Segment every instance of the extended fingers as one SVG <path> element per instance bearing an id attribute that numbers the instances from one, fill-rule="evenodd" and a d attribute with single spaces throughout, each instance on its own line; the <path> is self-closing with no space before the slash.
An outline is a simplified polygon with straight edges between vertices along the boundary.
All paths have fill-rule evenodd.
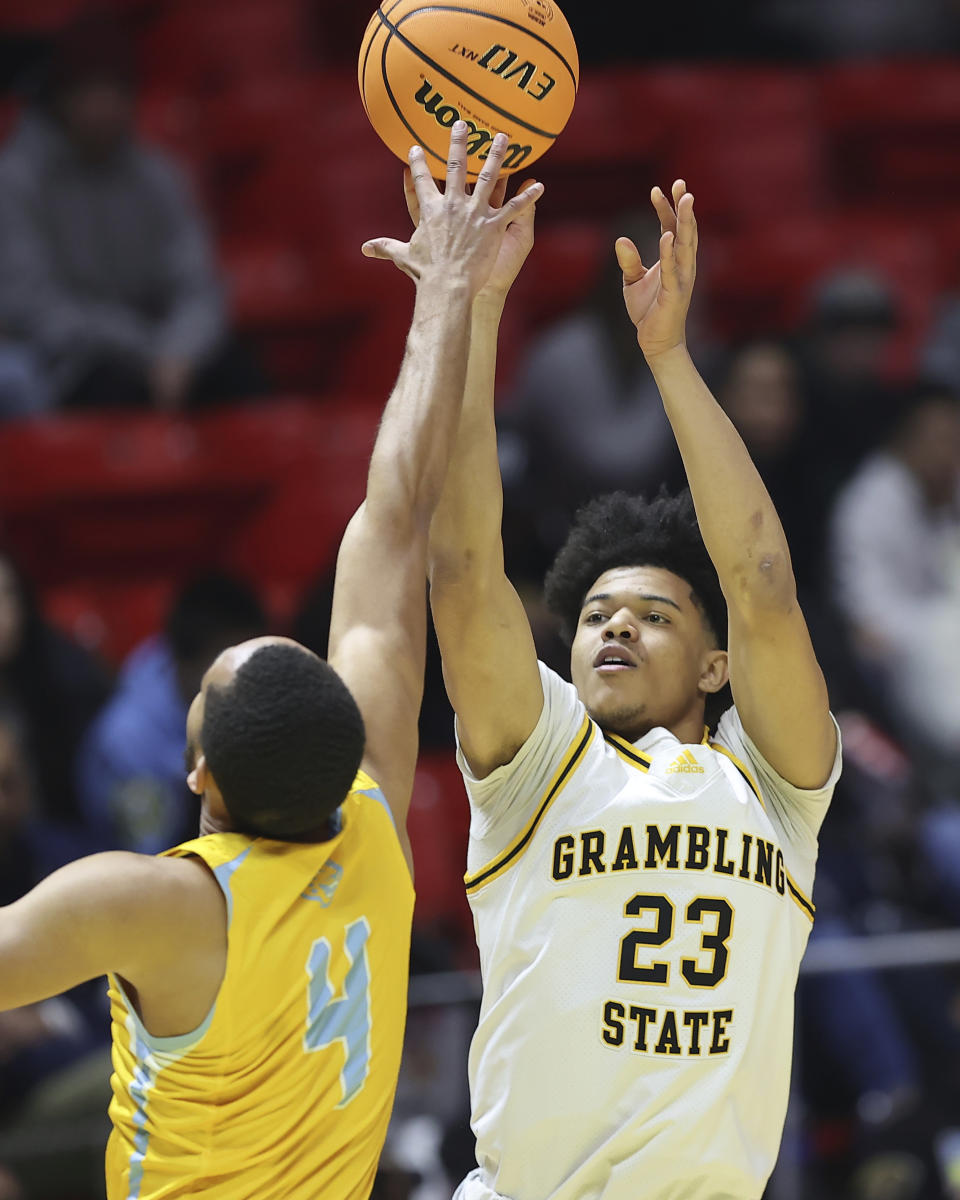
<path id="1" fill-rule="evenodd" d="M 659 187 L 655 186 L 651 191 L 651 200 L 661 225 L 661 233 L 675 232 L 677 227 L 676 216 L 670 202 Z"/>
<path id="2" fill-rule="evenodd" d="M 495 187 L 497 183 L 501 166 L 508 142 L 506 134 L 499 133 L 495 136 L 485 164 L 479 175 L 474 188 L 473 196 L 478 203 L 489 205 Z"/>
<path id="3" fill-rule="evenodd" d="M 467 151 L 467 123 L 462 120 L 456 120 L 451 129 L 447 163 L 445 193 L 455 192 L 459 195 L 463 193 L 466 181 Z"/>
<path id="4" fill-rule="evenodd" d="M 420 216 L 420 207 L 411 171 L 409 167 L 405 167 L 403 174 L 403 185 L 404 195 L 408 212 L 415 227 L 419 224 Z"/>
<path id="5" fill-rule="evenodd" d="M 675 251 L 677 266 L 684 283 L 695 274 L 697 239 L 696 220 L 694 214 L 694 198 L 692 194 L 684 192 L 679 198 L 677 208 L 677 232 L 675 244 Z"/>
<path id="6" fill-rule="evenodd" d="M 498 219 L 504 227 L 519 218 L 524 218 L 529 215 L 532 221 L 533 211 L 536 203 L 543 194 L 545 186 L 541 183 L 535 182 L 527 185 L 515 196 L 501 208 Z"/>
<path id="7" fill-rule="evenodd" d="M 436 184 L 431 175 L 423 149 L 417 145 L 413 145 L 410 150 L 408 157 L 416 198 L 421 211 L 430 200 L 440 195 Z"/>
<path id="8" fill-rule="evenodd" d="M 675 248 L 675 236 L 673 232 L 667 231 L 660 238 L 660 253 L 661 283 L 665 292 L 676 292 L 679 288 Z"/>
<path id="9" fill-rule="evenodd" d="M 367 257 L 391 261 L 401 270 L 413 278 L 417 278 L 418 274 L 410 259 L 409 244 L 390 238 L 384 237 L 370 240 L 363 243 L 361 249 L 362 254 Z"/>
<path id="10" fill-rule="evenodd" d="M 646 275 L 647 269 L 643 266 L 640 254 L 632 240 L 626 237 L 621 237 L 616 240 L 615 251 L 618 263 L 623 273 L 623 283 L 625 287 L 637 282 Z"/>

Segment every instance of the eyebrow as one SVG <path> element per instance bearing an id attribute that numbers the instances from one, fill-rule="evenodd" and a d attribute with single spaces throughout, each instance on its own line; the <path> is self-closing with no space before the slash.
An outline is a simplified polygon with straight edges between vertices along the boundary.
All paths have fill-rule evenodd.
<path id="1" fill-rule="evenodd" d="M 683 611 L 675 601 L 668 597 L 655 594 L 641 593 L 633 596 L 633 599 L 648 602 L 653 602 L 666 604 L 673 607 L 679 612 Z M 585 607 L 595 601 L 607 601 L 613 599 L 612 594 L 608 593 L 596 593 L 586 598 L 581 607 Z"/>

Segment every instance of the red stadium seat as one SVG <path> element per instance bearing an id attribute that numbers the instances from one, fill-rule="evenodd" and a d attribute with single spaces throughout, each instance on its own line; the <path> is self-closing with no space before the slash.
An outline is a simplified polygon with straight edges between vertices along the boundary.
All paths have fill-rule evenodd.
<path id="1" fill-rule="evenodd" d="M 842 268 L 863 268 L 888 281 L 898 301 L 902 325 L 891 349 L 890 371 L 901 375 L 914 365 L 917 348 L 927 327 L 938 288 L 932 245 L 923 233 L 903 223 L 853 212 L 828 218 L 822 216 L 749 230 L 714 242 L 705 261 L 704 280 L 717 333 L 725 337 L 788 332 L 799 327 L 809 315 L 812 296 L 818 282 Z"/>
<path id="2" fill-rule="evenodd" d="M 19 114 L 19 106 L 16 102 L 3 98 L 0 102 L 0 143 L 4 142 L 13 131 Z"/>
<path id="3" fill-rule="evenodd" d="M 911 212 L 953 208 L 960 183 L 960 156 L 956 155 L 960 138 L 960 65 L 952 58 L 923 61 L 899 61 L 838 66 L 823 77 L 820 116 L 825 129 L 837 189 L 842 199 L 902 211 L 905 204 Z"/>
<path id="4" fill-rule="evenodd" d="M 206 0 L 201 4 L 183 2 L 169 8 L 142 41 L 142 63 L 147 82 L 181 86 L 198 94 L 213 94 L 230 83 L 266 73 L 294 73 L 309 66 L 308 26 L 302 0 L 228 0 Z"/>
<path id="5" fill-rule="evenodd" d="M 408 824 L 414 858 L 417 896 L 414 920 L 421 927 L 442 927 L 461 939 L 465 955 L 473 961 L 473 923 L 463 884 L 469 828 L 469 808 L 462 780 L 454 755 L 450 753 L 422 754 L 418 763 Z"/>
<path id="6" fill-rule="evenodd" d="M 189 419 L 149 415 L 70 418 L 6 427 L 0 433 L 0 500 L 6 539 L 41 588 L 61 587 L 77 579 L 133 581 L 167 575 L 177 578 L 212 562 L 227 563 L 254 576 L 265 573 L 307 582 L 327 563 L 346 520 L 362 495 L 377 412 L 311 401 L 274 401 L 269 404 Z"/>
<path id="7" fill-rule="evenodd" d="M 128 581 L 110 579 L 85 582 L 81 581 L 46 589 L 43 598 L 44 613 L 51 621 L 75 640 L 111 663 L 117 664 L 139 643 L 162 628 L 175 588 L 174 580 L 168 577 Z"/>
<path id="8" fill-rule="evenodd" d="M 179 90 L 153 89 L 141 94 L 137 102 L 138 132 L 149 143 L 155 144 L 171 155 L 195 177 L 198 182 L 202 182 L 206 151 L 203 141 L 200 120 L 201 108 L 188 94 Z"/>

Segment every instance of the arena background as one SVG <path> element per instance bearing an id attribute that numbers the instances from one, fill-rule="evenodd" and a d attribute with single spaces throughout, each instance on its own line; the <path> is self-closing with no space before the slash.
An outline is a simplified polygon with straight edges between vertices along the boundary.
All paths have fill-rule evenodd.
<path id="1" fill-rule="evenodd" d="M 532 174 L 546 183 L 533 254 L 512 294 L 504 323 L 498 389 L 509 569 L 520 581 L 543 656 L 563 670 L 563 653 L 541 611 L 537 583 L 576 502 L 605 483 L 644 489 L 678 471 L 669 449 L 624 462 L 624 432 L 656 427 L 655 404 L 624 356 L 612 236 L 629 229 L 649 237 L 648 190 L 682 176 L 697 195 L 702 255 L 691 337 L 695 354 L 755 450 L 793 539 L 801 588 L 845 736 L 848 767 L 825 831 L 818 920 L 801 982 L 793 1100 L 771 1199 L 960 1197 L 960 855 L 960 692 L 936 689 L 960 675 L 960 447 L 922 430 L 904 451 L 912 413 L 960 384 L 960 6 L 955 0 L 699 0 L 671 5 L 571 0 L 565 7 L 582 53 L 582 86 L 570 125 Z M 356 89 L 355 54 L 370 12 L 356 0 L 127 0 L 108 10 L 76 0 L 0 0 L 0 138 L 7 140 L 49 83 L 50 62 L 125 64 L 137 95 L 137 134 L 179 164 L 207 221 L 227 301 L 237 394 L 168 404 L 137 392 L 79 404 L 44 389 L 42 354 L 21 374 L 24 331 L 5 319 L 2 296 L 20 288 L 0 195 L 0 384 L 16 397 L 0 430 L 0 615 L 28 633 L 0 644 L 0 902 L 72 851 L 120 846 L 146 848 L 167 829 L 163 764 L 90 766 L 91 753 L 111 754 L 100 708 L 123 700 L 125 658 L 148 637 L 175 640 L 193 589 L 255 589 L 270 628 L 324 649 L 332 561 L 343 526 L 359 500 L 377 419 L 400 360 L 413 291 L 396 271 L 360 257 L 360 242 L 374 235 L 407 236 L 398 164 L 369 129 Z M 472 1161 L 464 1064 L 479 991 L 471 923 L 461 885 L 468 814 L 452 751 L 452 728 L 433 652 L 423 720 L 423 753 L 411 819 L 418 892 L 407 1052 L 377 1196 L 442 1200 Z M 32 1017 L 0 1016 L 0 1197 L 100 1198 L 107 1070 L 105 1008 L 99 986 Z M 937 708 L 932 718 L 898 690 L 893 654 L 836 580 L 836 506 L 864 462 L 884 447 L 918 475 L 953 481 L 936 505 L 938 581 L 911 578 L 909 548 L 866 545 L 885 608 L 931 674 L 914 691 Z M 555 412 L 541 398 L 567 321 L 607 319 L 619 332 L 605 348 L 618 402 L 591 413 L 589 369 Z M 258 619 L 230 592 L 232 629 Z"/>

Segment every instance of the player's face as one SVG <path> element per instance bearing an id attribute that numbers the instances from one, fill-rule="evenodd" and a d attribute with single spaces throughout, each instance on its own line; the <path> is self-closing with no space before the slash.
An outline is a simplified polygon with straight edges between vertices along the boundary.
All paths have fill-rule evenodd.
<path id="1" fill-rule="evenodd" d="M 726 678 L 726 654 L 716 648 L 687 582 L 661 567 L 623 567 L 607 571 L 595 581 L 582 607 L 572 648 L 572 679 L 588 711 L 601 727 L 635 740 L 656 725 L 671 728 L 703 710 L 706 692 L 719 690 Z"/>

